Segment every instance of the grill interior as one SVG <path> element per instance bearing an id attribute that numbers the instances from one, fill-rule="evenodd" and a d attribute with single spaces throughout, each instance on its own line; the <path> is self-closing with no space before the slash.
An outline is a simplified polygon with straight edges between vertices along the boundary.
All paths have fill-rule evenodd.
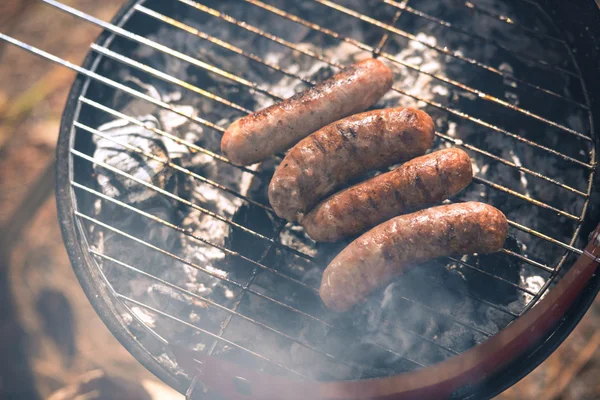
<path id="1" fill-rule="evenodd" d="M 584 84 L 565 40 L 536 3 L 523 0 L 489 0 L 467 1 L 383 0 L 233 1 L 152 0 L 133 2 L 126 23 L 119 28 L 51 0 L 44 2 L 114 33 L 106 43 L 90 47 L 98 57 L 92 70 L 65 64 L 88 77 L 72 132 L 71 165 L 73 199 L 80 234 L 95 262 L 92 267 L 114 294 L 119 315 L 143 348 L 174 375 L 181 372 L 166 350 L 166 343 L 175 343 L 269 373 L 330 380 L 386 376 L 426 367 L 464 351 L 488 339 L 536 303 L 580 253 L 577 236 L 587 208 L 594 175 L 595 156 L 591 134 L 591 116 Z M 348 314 L 336 315 L 323 308 L 316 293 L 322 269 L 349 241 L 332 245 L 314 244 L 299 227 L 276 218 L 268 203 L 265 191 L 279 157 L 249 168 L 234 167 L 219 151 L 221 133 L 236 118 L 288 96 L 335 73 L 341 67 L 366 56 L 378 56 L 395 71 L 395 85 L 377 107 L 405 105 L 424 108 L 436 121 L 436 148 L 459 146 L 471 155 L 476 175 L 471 186 L 450 201 L 480 200 L 500 208 L 510 220 L 510 237 L 501 254 L 443 258 L 411 270 Z"/>

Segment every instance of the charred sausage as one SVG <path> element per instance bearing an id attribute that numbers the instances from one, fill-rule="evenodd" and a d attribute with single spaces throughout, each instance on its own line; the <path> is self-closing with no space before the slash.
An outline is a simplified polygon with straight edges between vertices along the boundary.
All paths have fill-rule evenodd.
<path id="1" fill-rule="evenodd" d="M 440 202 L 464 189 L 472 181 L 472 169 L 470 157 L 462 150 L 454 148 L 439 151 L 413 159 L 390 172 L 382 174 L 334 194 L 319 204 L 304 217 L 301 222 L 310 237 L 316 241 L 333 242 L 345 237 L 359 234 L 395 216 Z"/>
<path id="2" fill-rule="evenodd" d="M 389 67 L 376 59 L 368 59 L 345 68 L 331 78 L 309 89 L 281 102 L 239 119 L 230 125 L 222 137 L 221 146 L 222 152 L 236 165 L 249 165 L 262 160 L 269 156 L 286 150 L 305 137 L 326 125 L 347 116 L 365 110 L 377 102 L 390 88 L 393 82 L 393 74 Z"/>
<path id="3" fill-rule="evenodd" d="M 288 153 L 276 170 L 269 186 L 269 200 L 277 215 L 291 221 L 298 221 L 325 196 L 351 179 L 371 170 L 384 167 L 422 155 L 432 146 L 434 135 L 434 125 L 430 116 L 422 111 L 409 108 L 393 108 L 373 111 L 357 114 L 326 126 L 298 143 Z"/>
<path id="4" fill-rule="evenodd" d="M 408 265 L 443 256 L 473 253 L 489 253 L 499 251 L 502 247 L 508 231 L 508 223 L 503 213 L 492 206 L 476 202 L 463 203 L 439 206 L 394 218 L 370 230 L 348 245 L 328 266 L 324 272 L 320 288 L 320 295 L 326 306 L 337 311 L 345 311 L 365 299 L 368 294 L 388 282 L 394 276 L 402 273 Z"/>

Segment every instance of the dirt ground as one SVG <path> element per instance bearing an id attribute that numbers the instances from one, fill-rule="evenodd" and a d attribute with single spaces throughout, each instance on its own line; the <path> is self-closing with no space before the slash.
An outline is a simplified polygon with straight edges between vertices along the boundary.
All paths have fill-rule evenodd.
<path id="1" fill-rule="evenodd" d="M 75 74 L 0 41 L 0 355 L 0 399 L 51 398 L 55 400 L 75 398 L 75 394 L 58 390 L 81 380 L 85 373 L 88 379 L 104 372 L 106 378 L 121 377 L 131 383 L 111 381 L 119 395 L 110 395 L 106 398 L 151 398 L 182 398 L 159 383 L 113 337 L 94 312 L 76 280 L 65 252 L 59 230 L 51 185 L 54 151 L 63 105 Z M 497 398 L 504 399 L 600 399 L 600 296 L 593 307 L 565 343 L 545 362 L 531 374 Z M 1 0 L 0 5 L 0 32 L 22 39 L 77 64 L 82 61 L 89 45 L 99 32 L 96 28 L 59 12 L 35 0 Z M 108 21 L 123 0 L 71 0 L 64 2 Z"/>

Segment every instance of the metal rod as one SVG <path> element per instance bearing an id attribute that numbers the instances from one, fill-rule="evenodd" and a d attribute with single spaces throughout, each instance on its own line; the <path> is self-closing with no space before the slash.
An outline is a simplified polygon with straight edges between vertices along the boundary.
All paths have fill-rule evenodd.
<path id="1" fill-rule="evenodd" d="M 470 1 L 466 1 L 462 4 L 467 8 L 473 10 L 473 11 L 500 21 L 504 23 L 512 26 L 536 36 L 563 44 L 567 42 L 561 39 L 554 36 L 545 34 L 537 30 L 525 27 L 524 25 L 518 23 L 512 19 L 506 16 L 484 9 Z"/>
<path id="2" fill-rule="evenodd" d="M 315 84 L 315 82 L 305 78 L 300 77 L 270 62 L 264 60 L 252 53 L 247 52 L 238 47 L 207 34 L 199 30 L 174 19 L 159 13 L 139 4 L 135 6 L 135 10 L 149 16 L 185 31 L 209 42 L 246 58 L 264 65 L 273 70 L 293 78 L 298 79 L 308 84 Z"/>
<path id="3" fill-rule="evenodd" d="M 259 272 L 258 268 L 254 268 L 249 279 L 241 291 L 232 308 L 233 311 L 237 311 L 237 309 L 241 303 L 244 297 L 247 292 L 247 289 L 251 286 Z M 220 330 L 218 335 L 223 336 L 227 329 L 234 314 L 230 314 L 221 325 Z M 281 233 L 285 226 L 285 222 L 281 221 L 271 238 L 273 239 L 278 237 Z M 264 259 L 269 253 L 273 246 L 272 242 L 263 252 L 261 256 L 258 261 L 259 263 L 263 263 Z M 217 341 L 215 341 L 209 350 L 208 355 L 212 355 L 217 345 Z"/>
<path id="4" fill-rule="evenodd" d="M 443 140 L 451 143 L 456 146 L 461 147 L 474 152 L 480 154 L 493 160 L 508 166 L 531 176 L 542 179 L 552 184 L 585 198 L 589 198 L 588 194 L 581 191 L 537 172 L 497 156 L 487 151 L 481 149 L 468 143 L 465 143 L 463 140 L 457 139 L 442 133 L 436 132 L 435 134 Z"/>
<path id="5" fill-rule="evenodd" d="M 168 160 L 163 160 L 154 155 L 144 151 L 139 148 L 119 141 L 93 128 L 87 126 L 76 121 L 73 125 L 94 135 L 109 141 L 129 150 L 143 155 L 154 160 L 204 182 L 205 178 L 195 173 Z M 176 200 L 181 203 L 189 206 L 223 221 L 224 222 L 229 221 L 222 217 L 195 205 L 188 201 L 163 190 L 149 183 L 140 180 L 122 171 L 98 161 L 96 163 L 118 174 L 124 176 Z M 579 221 L 578 217 L 555 208 L 547 204 L 523 195 L 517 192 L 479 177 L 475 176 L 474 181 L 484 184 L 495 189 L 512 195 L 540 207 L 548 209 L 570 218 L 574 220 Z M 231 193 L 244 200 L 255 204 L 268 211 L 274 213 L 271 207 L 256 202 L 230 189 L 224 188 L 229 193 Z M 264 240 L 266 239 L 260 235 L 240 225 L 236 228 L 242 229 Z M 302 253 L 294 253 L 309 260 L 309 256 Z M 226 223 L 235 224 L 231 221 Z"/>
<path id="6" fill-rule="evenodd" d="M 544 88 L 524 80 L 505 73 L 502 71 L 471 58 L 463 56 L 459 52 L 440 47 L 426 42 L 419 39 L 415 36 L 409 33 L 389 25 L 382 22 L 336 3 L 328 0 L 312 0 L 314 1 L 335 10 L 393 33 L 415 42 L 419 43 L 427 47 L 454 58 L 500 76 L 510 79 L 537 90 L 556 97 L 563 98 L 560 94 Z M 188 0 L 178 0 L 181 1 L 190 1 Z"/>
<path id="7" fill-rule="evenodd" d="M 91 71 L 71 63 L 42 50 L 18 40 L 4 34 L 0 33 L 0 39 L 10 43 L 25 50 L 77 72 L 83 75 L 133 96 L 141 99 L 179 115 L 194 122 L 216 130 L 222 133 L 224 129 L 204 119 L 189 113 L 182 111 L 176 107 L 117 82 Z"/>
<path id="8" fill-rule="evenodd" d="M 554 273 L 554 269 L 529 258 L 525 256 L 504 248 L 501 251 L 506 254 L 514 257 L 539 269 L 549 273 Z M 509 224 L 510 226 L 510 221 Z"/>
<path id="9" fill-rule="evenodd" d="M 346 37 L 338 33 L 296 16 L 271 5 L 265 3 L 260 0 L 242 0 L 244 1 L 279 16 L 345 42 L 351 44 L 360 49 L 372 52 L 400 65 L 404 66 L 415 71 L 474 94 L 478 96 L 478 98 L 495 103 L 559 129 L 574 135 L 585 140 L 591 141 L 590 137 L 575 130 L 547 119 L 539 115 L 517 106 L 477 89 L 471 87 L 462 83 L 451 79 L 445 76 L 425 71 L 420 67 L 401 60 L 391 54 L 383 52 L 379 48 L 375 48 L 351 38 Z M 387 37 L 384 37 L 380 44 L 385 43 Z M 581 107 L 586 107 L 584 104 L 576 103 Z"/>
<path id="10" fill-rule="evenodd" d="M 374 58 L 377 58 L 387 43 L 389 39 L 390 35 L 388 32 L 384 32 L 384 33 L 381 39 L 373 51 L 373 54 Z M 390 25 L 395 26 L 402 14 L 402 10 L 397 10 L 394 14 Z M 402 0 L 402 4 L 406 6 L 410 0 Z"/>
<path id="11" fill-rule="evenodd" d="M 461 118 L 501 133 L 526 144 L 562 158 L 564 160 L 581 166 L 588 169 L 593 169 L 592 165 L 586 163 L 568 156 L 550 148 L 538 144 L 515 134 L 459 111 L 444 106 L 436 102 L 426 100 L 397 88 L 392 88 L 402 94 L 410 97 L 418 101 L 422 101 L 429 105 L 453 114 Z M 200 32 L 192 28 L 168 18 L 160 14 L 144 8 L 139 8 L 144 12 L 160 20 L 171 24 L 187 31 L 193 34 L 200 34 Z M 222 19 L 221 15 L 216 11 L 201 5 L 198 5 L 203 9 L 211 10 L 211 15 L 217 14 Z M 312 23 L 308 23 L 312 28 L 321 30 L 326 28 L 319 27 Z M 287 43 L 292 49 L 304 52 L 303 48 L 298 50 L 297 46 Z M 565 185 L 558 185 L 569 190 L 577 192 L 576 190 Z M 550 178 L 545 177 L 543 178 L 553 183 L 559 183 Z M 254 60 L 265 64 L 265 61 L 259 58 Z M 520 166 L 521 171 L 526 172 L 531 171 Z M 245 28 L 249 24 L 237 22 Z M 292 76 L 302 80 L 302 78 L 294 74 L 290 74 Z M 302 19 L 295 17 L 293 20 L 298 22 Z M 480 150 L 480 154 L 491 154 L 481 150 Z M 508 165 L 514 164 L 505 160 L 505 164 Z M 226 21 L 233 23 L 230 16 Z M 332 65 L 341 66 L 326 60 Z M 276 8 L 269 5 L 271 11 Z M 537 174 L 538 177 L 544 177 L 540 174 Z M 478 148 L 471 146 L 472 150 Z M 369 52 L 373 49 L 369 47 Z M 458 144 L 458 139 L 454 141 Z"/>
<path id="12" fill-rule="evenodd" d="M 498 305 L 486 300 L 479 296 L 474 294 L 467 290 L 462 290 L 451 286 L 442 281 L 438 280 L 439 279 L 429 275 L 426 275 L 427 279 L 435 284 L 448 290 L 462 295 L 468 297 L 472 298 L 497 310 L 511 316 L 515 318 L 520 315 L 515 313 L 504 307 Z M 443 264 L 438 264 L 443 267 Z"/>
<path id="13" fill-rule="evenodd" d="M 244 290 L 244 285 L 223 276 L 212 271 L 206 269 L 192 262 L 142 240 L 104 223 L 94 218 L 76 211 L 76 215 L 81 218 L 103 227 L 117 234 L 137 242 L 138 243 L 175 259 L 213 277 L 221 280 Z M 261 298 L 272 302 L 287 309 L 328 327 L 332 327 L 330 323 L 295 308 L 279 301 L 264 294 L 253 290 L 248 287 L 246 291 Z M 420 367 L 425 367 L 425 366 L 390 349 L 379 344 L 375 345 Z M 93 192 L 98 193 L 82 185 L 76 184 L 80 188 Z M 408 332 L 419 335 L 407 329 L 403 329 Z M 433 344 L 443 347 L 443 346 L 433 342 Z M 155 219 L 160 219 L 156 217 Z"/>
<path id="14" fill-rule="evenodd" d="M 497 184 L 486 179 L 477 176 L 473 176 L 473 181 L 495 189 L 531 203 L 539 207 L 543 208 L 548 209 L 568 218 L 581 223 L 581 219 L 579 217 L 569 213 L 556 208 L 545 203 L 522 194 L 513 190 Z"/>
<path id="15" fill-rule="evenodd" d="M 283 278 L 315 292 L 317 292 L 315 288 L 265 265 L 251 259 L 241 254 L 202 238 L 192 232 L 151 214 L 125 203 L 105 195 L 95 190 L 80 184 L 76 182 L 72 182 L 72 186 L 85 191 L 98 197 L 127 209 L 174 230 L 185 235 L 186 236 L 218 249 L 231 256 L 237 257 L 252 264 Z M 133 236 L 129 234 L 128 238 L 133 238 Z M 141 241 L 139 239 L 135 241 Z"/>
<path id="16" fill-rule="evenodd" d="M 416 16 L 427 20 L 439 25 L 464 34 L 484 42 L 490 44 L 507 52 L 539 65 L 573 77 L 581 77 L 578 73 L 550 63 L 544 60 L 532 57 L 531 55 L 523 52 L 506 47 L 498 41 L 480 34 L 473 30 L 469 30 L 458 26 L 454 24 L 431 15 L 407 5 L 402 2 L 398 2 L 394 0 L 382 0 L 387 4 L 405 11 Z"/>
<path id="17" fill-rule="evenodd" d="M 191 266 L 211 276 L 266 299 L 272 301 L 304 316 L 325 324 L 330 327 L 329 323 L 293 307 L 280 302 L 254 290 L 241 284 L 213 271 L 208 270 L 170 252 L 147 242 L 105 223 L 77 211 L 76 215 L 113 232 L 175 259 Z M 317 293 L 317 289 L 313 287 L 252 260 L 240 254 L 201 238 L 194 234 L 165 220 L 98 192 L 76 182 L 72 182 L 73 186 L 115 204 L 130 210 L 201 242 L 216 248 L 230 255 L 239 257 L 246 261 L 304 287 Z M 438 311 L 420 302 L 402 296 L 401 299 L 426 309 L 445 318 L 451 318 L 453 321 L 466 327 L 471 327 L 468 323 L 459 321 L 447 314 Z M 414 332 L 404 327 L 398 326 L 400 328 L 414 334 L 419 335 Z M 448 351 L 453 351 L 437 343 L 433 343 Z M 382 346 L 386 350 L 391 350 Z"/>
<path id="18" fill-rule="evenodd" d="M 227 344 L 244 351 L 256 357 L 273 364 L 282 369 L 295 374 L 303 378 L 308 379 L 308 377 L 303 374 L 292 369 L 259 353 L 255 352 L 227 339 L 220 337 L 213 333 L 183 320 L 138 301 L 117 292 L 116 296 L 121 299 L 146 309 L 161 316 L 166 317 L 178 323 L 188 327 Z"/>
<path id="19" fill-rule="evenodd" d="M 157 277 L 121 261 L 94 250 L 89 250 L 93 254 L 122 267 L 151 279 L 180 293 L 194 298 L 206 303 L 227 313 L 229 317 L 235 316 L 245 320 L 255 325 L 268 330 L 315 352 L 329 359 L 355 369 L 361 370 L 357 365 L 339 360 L 334 356 L 319 349 L 302 340 L 293 337 L 272 327 L 254 319 L 233 309 L 228 308 L 209 299 L 203 296 L 193 293 L 188 290 Z M 216 336 L 223 337 L 222 332 Z M 221 330 L 224 331 L 223 327 Z"/>
<path id="20" fill-rule="evenodd" d="M 127 121 L 159 135 L 159 136 L 167 138 L 187 147 L 192 153 L 200 152 L 207 155 L 216 160 L 223 162 L 240 169 L 244 172 L 254 175 L 258 175 L 257 171 L 241 166 L 237 166 L 224 156 L 217 154 L 209 150 L 171 134 L 165 131 L 143 123 L 135 118 L 118 111 L 82 96 L 80 96 L 79 101 L 85 104 L 112 115 L 113 116 Z M 222 186 L 222 185 L 215 183 L 215 185 Z"/>
<path id="21" fill-rule="evenodd" d="M 537 237 L 564 248 L 565 249 L 579 255 L 583 253 L 581 250 L 570 245 L 557 240 L 532 229 L 522 225 L 516 222 L 508 220 L 509 226 L 512 226 L 522 231 Z"/>
<path id="22" fill-rule="evenodd" d="M 79 18 L 96 25 L 108 31 L 138 43 L 145 45 L 163 53 L 187 62 L 195 66 L 208 71 L 269 96 L 275 99 L 282 99 L 273 93 L 257 84 L 236 75 L 204 62 L 151 40 L 126 30 L 113 24 L 109 23 L 85 13 L 81 11 L 54 0 L 40 0 L 45 3 L 59 10 Z"/>
<path id="23" fill-rule="evenodd" d="M 155 69 L 149 66 L 94 43 L 90 47 L 90 49 L 109 58 L 158 78 L 164 81 L 180 87 L 227 106 L 243 113 L 248 114 L 252 112 L 252 111 L 203 89 Z"/>

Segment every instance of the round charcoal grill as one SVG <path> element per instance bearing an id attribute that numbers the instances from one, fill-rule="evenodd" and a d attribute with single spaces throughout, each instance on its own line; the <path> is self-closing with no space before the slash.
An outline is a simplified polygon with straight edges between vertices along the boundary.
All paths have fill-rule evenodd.
<path id="1" fill-rule="evenodd" d="M 61 227 L 75 272 L 96 310 L 123 345 L 152 372 L 190 398 L 339 398 L 490 398 L 516 382 L 543 361 L 573 329 L 600 290 L 598 231 L 592 232 L 600 217 L 594 208 L 597 137 L 593 122 L 600 117 L 600 8 L 591 0 L 576 2 L 515 0 L 439 1 L 415 0 L 263 0 L 131 0 L 109 24 L 53 0 L 43 0 L 47 5 L 104 29 L 81 68 L 0 33 L 0 38 L 78 72 L 63 118 L 57 153 L 57 196 Z M 475 181 L 450 202 L 479 200 L 500 208 L 510 220 L 510 236 L 501 253 L 445 258 L 415 267 L 350 312 L 338 315 L 324 308 L 316 292 L 324 266 L 348 243 L 316 244 L 299 227 L 276 218 L 269 205 L 265 192 L 279 157 L 248 168 L 234 167 L 219 151 L 220 136 L 232 120 L 300 91 L 355 61 L 372 55 L 384 61 L 395 73 L 395 86 L 376 107 L 413 106 L 428 111 L 436 123 L 436 148 L 456 146 L 465 149 L 474 161 Z"/>

